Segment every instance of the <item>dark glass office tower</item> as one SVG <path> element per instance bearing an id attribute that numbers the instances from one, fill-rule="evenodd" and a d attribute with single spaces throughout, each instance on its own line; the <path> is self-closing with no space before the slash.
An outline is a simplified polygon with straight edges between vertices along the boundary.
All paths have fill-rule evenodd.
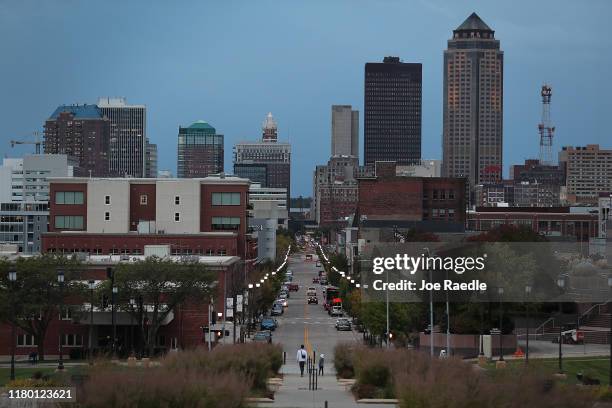
<path id="1" fill-rule="evenodd" d="M 212 174 L 216 174 L 223 172 L 224 164 L 224 136 L 216 133 L 215 128 L 203 121 L 196 121 L 188 127 L 179 127 L 178 142 L 178 152 L 177 173 L 179 178 L 202 178 Z"/>
<path id="2" fill-rule="evenodd" d="M 371 164 L 377 161 L 394 161 L 400 164 L 411 164 L 418 163 L 421 159 L 421 123 L 422 101 L 422 64 L 401 62 L 398 57 L 385 57 L 382 63 L 366 63 L 365 68 L 364 135 L 364 156 L 365 164 Z"/>

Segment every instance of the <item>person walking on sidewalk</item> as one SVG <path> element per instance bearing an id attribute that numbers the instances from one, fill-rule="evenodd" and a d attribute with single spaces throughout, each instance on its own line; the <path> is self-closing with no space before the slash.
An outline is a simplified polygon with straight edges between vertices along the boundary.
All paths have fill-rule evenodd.
<path id="1" fill-rule="evenodd" d="M 307 357 L 307 353 L 305 349 L 304 350 L 304 345 L 301 345 L 301 347 L 297 352 L 297 356 L 296 356 L 298 364 L 300 369 L 301 377 L 303 377 L 304 372 L 304 368 Z"/>
<path id="2" fill-rule="evenodd" d="M 320 375 L 324 375 L 324 361 L 325 355 L 321 353 L 318 364 L 319 370 L 318 374 Z"/>

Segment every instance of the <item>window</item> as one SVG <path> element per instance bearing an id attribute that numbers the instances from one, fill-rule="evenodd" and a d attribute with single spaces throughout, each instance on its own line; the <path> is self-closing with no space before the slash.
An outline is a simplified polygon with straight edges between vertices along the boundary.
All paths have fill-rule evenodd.
<path id="1" fill-rule="evenodd" d="M 147 205 L 148 203 L 148 196 L 143 194 L 144 195 L 140 195 L 140 205 Z"/>
<path id="2" fill-rule="evenodd" d="M 65 307 L 60 309 L 60 313 L 59 315 L 61 320 L 72 320 L 72 311 L 70 307 Z"/>
<path id="3" fill-rule="evenodd" d="M 176 222 L 180 222 L 180 213 L 178 212 L 177 211 L 174 215 L 174 221 Z"/>
<path id="4" fill-rule="evenodd" d="M 240 225 L 240 217 L 212 217 L 212 230 L 238 230 Z"/>
<path id="5" fill-rule="evenodd" d="M 55 216 L 55 229 L 66 229 L 83 230 L 83 216 Z"/>
<path id="6" fill-rule="evenodd" d="M 225 256 L 227 253 L 225 249 L 220 249 L 217 251 L 217 255 L 220 256 Z"/>
<path id="7" fill-rule="evenodd" d="M 175 205 L 180 205 L 180 196 L 175 196 L 174 202 L 175 200 Z"/>
<path id="8" fill-rule="evenodd" d="M 240 205 L 240 192 L 220 192 L 218 193 L 212 193 L 212 205 L 233 205 L 235 206 Z"/>
<path id="9" fill-rule="evenodd" d="M 21 334 L 17 336 L 17 346 L 24 347 L 33 346 L 37 346 L 33 335 L 27 334 Z"/>
<path id="10" fill-rule="evenodd" d="M 78 347 L 83 346 L 83 335 L 79 334 L 64 334 L 61 336 L 62 346 L 73 347 Z"/>
<path id="11" fill-rule="evenodd" d="M 55 203 L 62 205 L 66 204 L 67 205 L 79 205 L 84 203 L 84 192 L 55 192 Z"/>
<path id="12" fill-rule="evenodd" d="M 110 212 L 105 212 L 105 221 L 110 221 L 111 219 Z"/>
<path id="13" fill-rule="evenodd" d="M 110 205 L 111 203 L 111 199 L 110 195 L 106 195 L 105 198 L 105 205 Z"/>

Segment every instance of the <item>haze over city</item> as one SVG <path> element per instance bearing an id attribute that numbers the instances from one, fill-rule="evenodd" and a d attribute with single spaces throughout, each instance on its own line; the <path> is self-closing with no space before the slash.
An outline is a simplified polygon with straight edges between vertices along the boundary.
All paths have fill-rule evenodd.
<path id="1" fill-rule="evenodd" d="M 313 166 L 325 163 L 330 156 L 331 104 L 350 104 L 360 112 L 360 155 L 363 160 L 363 113 L 364 63 L 381 61 L 387 54 L 423 64 L 423 106 L 422 157 L 440 159 L 442 124 L 442 55 L 452 31 L 474 10 L 494 31 L 504 53 L 504 177 L 509 165 L 538 155 L 537 124 L 541 114 L 540 86 L 545 82 L 553 85 L 552 119 L 557 129 L 553 150 L 555 154 L 562 145 L 577 145 L 585 142 L 607 144 L 609 98 L 612 86 L 605 75 L 612 69 L 612 30 L 607 21 L 612 4 L 603 0 L 585 3 L 568 1 L 520 2 L 358 1 L 273 1 L 216 3 L 189 1 L 179 3 L 151 2 L 145 7 L 137 3 L 83 1 L 0 1 L 0 50 L 4 58 L 0 66 L 1 154 L 15 157 L 32 151 L 32 146 L 10 149 L 9 140 L 29 135 L 41 127 L 59 104 L 95 103 L 99 96 L 125 96 L 130 103 L 147 105 L 147 136 L 159 146 L 159 169 L 169 169 L 176 175 L 176 153 L 178 126 L 186 126 L 199 119 L 207 121 L 225 136 L 225 171 L 232 173 L 232 146 L 238 141 L 259 139 L 264 115 L 271 110 L 279 125 L 279 139 L 292 143 L 292 195 L 311 195 Z"/>

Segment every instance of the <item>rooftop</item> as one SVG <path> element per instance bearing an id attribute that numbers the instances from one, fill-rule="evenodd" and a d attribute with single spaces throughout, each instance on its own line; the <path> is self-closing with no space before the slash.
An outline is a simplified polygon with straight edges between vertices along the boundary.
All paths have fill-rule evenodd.
<path id="1" fill-rule="evenodd" d="M 213 127 L 208 123 L 202 120 L 198 120 L 194 122 L 187 128 L 192 129 L 211 129 L 215 132 L 215 128 Z"/>
<path id="2" fill-rule="evenodd" d="M 80 105 L 75 104 L 73 105 L 60 105 L 53 113 L 50 117 L 51 120 L 59 118 L 60 113 L 67 112 L 72 113 L 75 119 L 99 119 L 103 117 L 102 113 L 97 105 L 90 104 L 86 104 Z"/>
<path id="3" fill-rule="evenodd" d="M 460 26 L 455 29 L 455 31 L 485 31 L 494 32 L 474 11 Z"/>

